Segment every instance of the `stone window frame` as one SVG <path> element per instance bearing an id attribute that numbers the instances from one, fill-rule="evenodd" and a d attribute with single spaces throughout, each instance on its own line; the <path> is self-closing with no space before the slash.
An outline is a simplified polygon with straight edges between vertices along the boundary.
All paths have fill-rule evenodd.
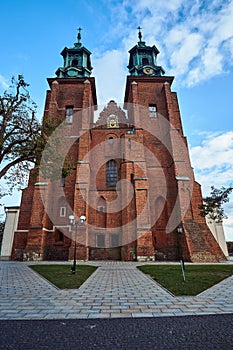
<path id="1" fill-rule="evenodd" d="M 60 209 L 60 217 L 66 217 L 66 207 L 65 206 L 61 206 Z"/>
<path id="2" fill-rule="evenodd" d="M 112 187 L 116 186 L 118 179 L 118 170 L 117 163 L 114 159 L 110 159 L 106 164 L 106 186 L 108 187 Z"/>

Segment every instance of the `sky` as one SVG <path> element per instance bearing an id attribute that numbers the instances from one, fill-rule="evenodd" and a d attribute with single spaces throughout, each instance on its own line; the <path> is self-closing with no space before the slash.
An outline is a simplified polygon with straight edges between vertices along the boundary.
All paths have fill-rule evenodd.
<path id="1" fill-rule="evenodd" d="M 211 185 L 218 187 L 227 186 L 233 182 L 233 96 L 232 92 L 233 68 L 233 0 L 127 0 L 123 1 L 113 0 L 66 0 L 61 3 L 54 0 L 22 0 L 1 0 L 0 40 L 1 44 L 0 67 L 0 93 L 8 86 L 12 75 L 22 74 L 30 86 L 30 93 L 38 108 L 38 119 L 42 117 L 46 90 L 48 89 L 46 78 L 55 76 L 55 70 L 64 64 L 60 53 L 65 46 L 72 47 L 76 40 L 78 27 L 82 28 L 82 44 L 92 52 L 91 60 L 94 68 L 92 74 L 96 80 L 98 105 L 103 105 L 113 98 L 118 104 L 123 102 L 129 55 L 128 52 L 138 41 L 136 28 L 141 25 L 143 38 L 148 45 L 155 45 L 159 50 L 158 65 L 162 65 L 168 75 L 176 76 L 171 90 L 177 91 L 184 130 L 189 144 L 192 165 L 194 169 L 197 181 L 201 183 L 204 196 L 209 194 Z M 233 242 L 233 195 L 231 195 L 230 202 L 225 205 L 225 213 L 229 216 L 224 222 L 226 239 Z M 16 193 L 11 197 L 5 197 L 3 201 L 5 205 L 20 205 L 20 193 Z"/>

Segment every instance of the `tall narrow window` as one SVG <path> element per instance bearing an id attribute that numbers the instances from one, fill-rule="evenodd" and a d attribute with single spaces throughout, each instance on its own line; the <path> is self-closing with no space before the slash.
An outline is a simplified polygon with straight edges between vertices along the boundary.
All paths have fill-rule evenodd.
<path id="1" fill-rule="evenodd" d="M 106 182 L 107 186 L 116 186 L 116 185 L 118 178 L 117 169 L 117 165 L 115 161 L 113 160 L 111 160 L 107 162 L 106 167 Z"/>
<path id="2" fill-rule="evenodd" d="M 65 217 L 66 215 L 66 207 L 60 207 L 60 217 Z"/>
<path id="3" fill-rule="evenodd" d="M 100 248 L 104 248 L 105 246 L 105 236 L 102 234 L 98 234 L 96 237 L 96 247 Z"/>
<path id="4" fill-rule="evenodd" d="M 63 187 L 65 187 L 65 177 L 62 177 L 60 182 L 60 186 Z"/>
<path id="5" fill-rule="evenodd" d="M 149 115 L 152 119 L 153 118 L 157 117 L 157 106 L 154 104 L 150 104 L 149 107 Z"/>
<path id="6" fill-rule="evenodd" d="M 119 245 L 119 238 L 118 234 L 112 234 L 110 237 L 111 247 L 118 247 Z"/>
<path id="7" fill-rule="evenodd" d="M 65 118 L 66 123 L 72 123 L 73 119 L 73 107 L 69 106 L 70 107 L 66 107 L 66 120 Z"/>
<path id="8" fill-rule="evenodd" d="M 98 213 L 97 216 L 97 223 L 98 227 L 106 228 L 106 219 L 107 218 L 106 213 L 106 200 L 102 197 L 100 197 L 97 204 Z"/>

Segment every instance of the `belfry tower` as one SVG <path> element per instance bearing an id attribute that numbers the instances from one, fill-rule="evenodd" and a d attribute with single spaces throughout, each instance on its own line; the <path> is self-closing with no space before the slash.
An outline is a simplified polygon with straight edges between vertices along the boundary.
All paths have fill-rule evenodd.
<path id="1" fill-rule="evenodd" d="M 65 260 L 72 259 L 74 252 L 74 242 L 77 242 L 77 259 L 84 260 L 92 259 L 133 260 L 176 260 L 183 258 L 188 261 L 217 261 L 225 259 L 224 255 L 205 222 L 204 218 L 199 215 L 199 206 L 202 202 L 201 187 L 195 180 L 189 157 L 186 139 L 183 132 L 177 97 L 176 93 L 170 90 L 174 77 L 166 76 L 163 68 L 157 65 L 157 57 L 159 50 L 154 46 L 146 46 L 139 27 L 139 41 L 130 51 L 124 105 L 120 106 L 113 100 L 108 103 L 102 111 L 98 111 L 94 77 L 90 77 L 92 69 L 90 57 L 91 53 L 81 43 L 81 28 L 78 34 L 77 41 L 72 48 L 66 48 L 61 52 L 65 65 L 56 70 L 57 77 L 47 79 L 51 90 L 47 91 L 43 123 L 51 123 L 61 129 L 56 145 L 56 157 L 46 162 L 52 164 L 52 170 L 59 166 L 60 149 L 67 149 L 63 162 L 60 178 L 52 178 L 44 174 L 38 177 L 35 168 L 31 173 L 28 187 L 23 191 L 18 229 L 15 233 L 12 257 L 37 254 L 44 260 Z M 88 219 L 83 227 L 70 227 L 69 218 L 71 214 L 78 218 L 83 214 Z M 71 166 L 68 172 L 63 172 L 64 164 L 69 158 Z M 38 170 L 41 171 L 45 149 Z M 98 112 L 97 120 L 93 119 Z"/>
<path id="2" fill-rule="evenodd" d="M 56 127 L 63 123 L 60 140 L 54 140 L 56 149 L 50 160 L 52 168 L 61 166 L 56 163 L 57 156 L 62 150 L 62 144 L 68 142 L 69 138 L 75 141 L 68 152 L 72 162 L 72 168 L 68 176 L 64 177 L 62 173 L 57 177 L 50 179 L 35 175 L 39 169 L 34 169 L 31 174 L 28 186 L 23 192 L 22 196 L 18 229 L 15 235 L 15 244 L 13 248 L 13 254 L 27 254 L 31 255 L 35 253 L 45 260 L 67 260 L 73 257 L 74 242 L 68 217 L 74 212 L 80 216 L 86 213 L 86 205 L 84 199 L 78 192 L 79 186 L 77 182 L 77 165 L 88 151 L 90 143 L 90 133 L 86 133 L 82 139 L 77 136 L 84 130 L 90 130 L 93 124 L 93 109 L 97 104 L 95 82 L 94 78 L 90 77 L 92 69 L 90 56 L 91 52 L 84 47 L 81 42 L 81 28 L 79 28 L 77 41 L 72 48 L 65 47 L 61 53 L 64 60 L 64 65 L 56 70 L 57 78 L 47 78 L 50 90 L 47 90 L 43 120 L 43 126 Z M 78 259 L 87 259 L 88 249 L 85 242 L 77 250 Z M 87 186 L 87 182 L 81 185 L 83 192 Z M 81 230 L 81 235 L 85 236 L 86 227 Z M 92 111 L 91 113 L 84 113 L 89 107 Z M 58 158 L 58 162 L 62 160 Z M 88 175 L 85 180 L 88 180 Z"/>

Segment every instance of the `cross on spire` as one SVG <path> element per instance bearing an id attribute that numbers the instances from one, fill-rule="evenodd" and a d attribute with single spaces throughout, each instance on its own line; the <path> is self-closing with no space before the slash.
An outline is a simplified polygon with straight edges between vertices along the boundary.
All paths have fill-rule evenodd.
<path id="1" fill-rule="evenodd" d="M 138 35 L 139 40 L 141 43 L 142 39 L 141 41 L 142 37 L 141 29 L 142 29 L 140 26 L 137 28 L 139 30 Z"/>
<path id="2" fill-rule="evenodd" d="M 80 43 L 81 39 L 81 32 L 82 28 L 79 27 L 77 30 L 78 30 L 78 36 L 77 34 L 78 43 Z"/>

